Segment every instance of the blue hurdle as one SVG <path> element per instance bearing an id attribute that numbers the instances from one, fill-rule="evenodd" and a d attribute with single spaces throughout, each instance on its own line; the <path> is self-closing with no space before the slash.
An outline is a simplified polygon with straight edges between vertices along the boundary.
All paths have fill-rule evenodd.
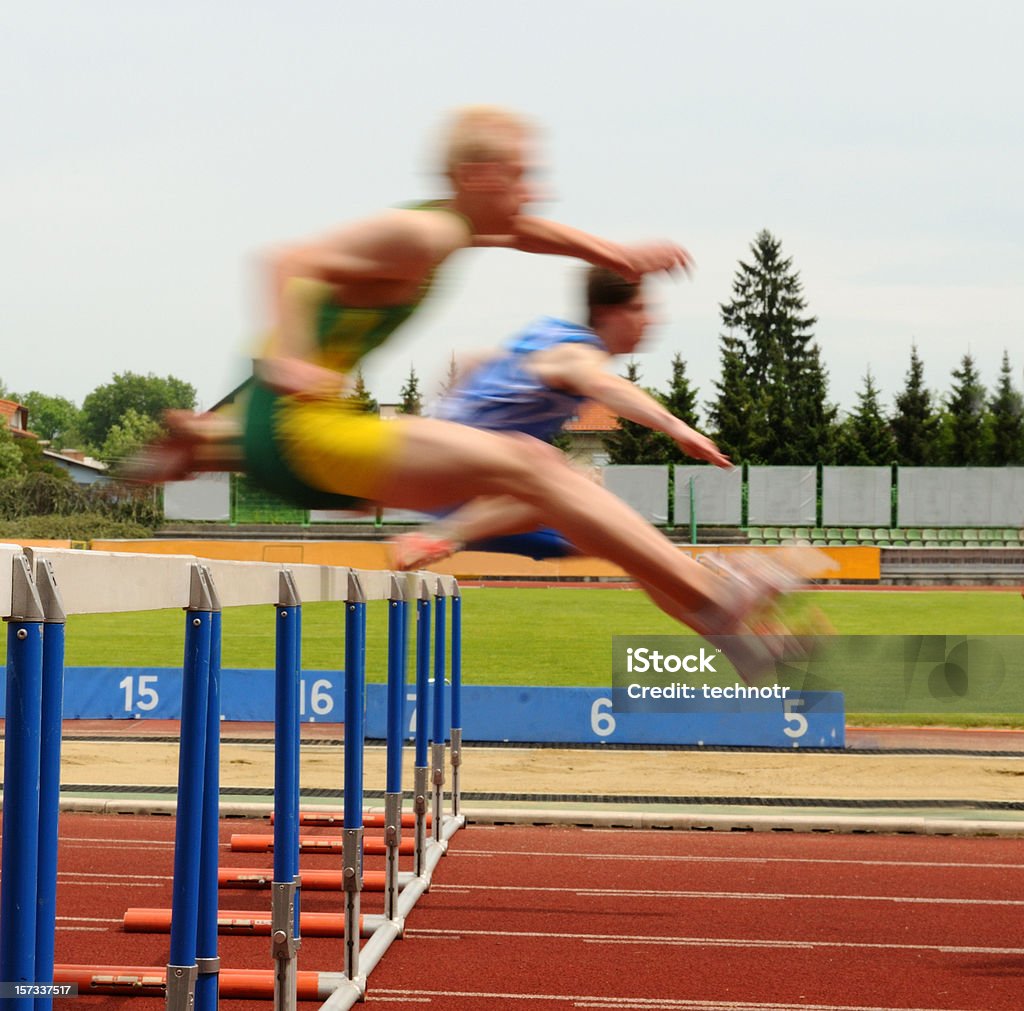
<path id="1" fill-rule="evenodd" d="M 0 610 L 8 623 L 7 700 L 4 771 L 4 812 L 0 862 L 0 980 L 9 983 L 51 982 L 53 976 L 57 854 L 57 808 L 59 789 L 64 616 L 51 567 L 41 562 L 36 575 L 31 560 L 16 549 L 0 545 L 0 572 L 12 572 L 10 581 L 5 580 L 6 599 L 0 597 Z M 52 1008 L 52 996 L 8 996 L 14 1008 Z"/>
<path id="2" fill-rule="evenodd" d="M 186 621 L 170 949 L 164 980 L 167 1009 L 209 1011 L 245 977 L 251 987 L 254 971 L 221 969 L 217 952 L 220 709 L 220 632 L 223 607 L 274 602 L 276 610 L 274 848 L 271 920 L 272 970 L 266 970 L 266 993 L 279 1009 L 297 1006 L 297 953 L 301 944 L 298 850 L 299 758 L 299 697 L 302 601 L 336 600 L 345 604 L 345 736 L 343 868 L 345 904 L 344 966 L 340 972 L 316 972 L 316 993 L 326 1010 L 349 1008 L 365 997 L 367 978 L 393 940 L 402 936 L 406 917 L 425 890 L 451 836 L 464 824 L 457 789 L 461 744 L 460 598 L 456 581 L 429 573 L 398 574 L 302 565 L 200 561 L 193 558 L 26 549 L 0 544 L 0 572 L 12 571 L 9 587 L 0 578 L 0 613 L 8 622 L 7 715 L 0 927 L 0 979 L 17 982 L 80 981 L 102 993 L 87 967 L 53 967 L 64 615 L 74 613 L 183 607 Z M 360 893 L 362 889 L 363 714 L 365 677 L 366 601 L 388 601 L 387 778 L 385 793 L 385 915 L 362 918 L 367 940 L 360 945 Z M 413 801 L 415 841 L 413 874 L 398 874 L 403 800 L 401 761 L 404 741 L 408 603 L 416 602 L 416 753 Z M 452 814 L 444 815 L 445 687 L 445 604 L 452 599 L 451 687 Z M 431 597 L 435 607 L 433 722 L 428 741 Z M 28 997 L 10 1005 L 16 1009 L 51 1007 L 49 999 Z M 433 806 L 433 838 L 427 839 L 427 807 Z M 433 783 L 432 804 L 427 799 L 428 770 Z M 109 991 L 126 993 L 127 978 Z M 425 762 L 428 742 L 433 754 L 430 770 Z"/>

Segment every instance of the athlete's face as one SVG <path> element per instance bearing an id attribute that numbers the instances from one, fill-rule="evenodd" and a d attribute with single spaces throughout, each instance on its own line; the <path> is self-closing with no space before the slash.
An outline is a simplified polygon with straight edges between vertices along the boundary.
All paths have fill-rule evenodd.
<path id="1" fill-rule="evenodd" d="M 519 143 L 512 159 L 498 163 L 500 169 L 499 176 L 500 180 L 495 197 L 500 200 L 511 221 L 538 198 L 533 183 L 537 168 L 525 143 Z"/>
<path id="2" fill-rule="evenodd" d="M 536 167 L 530 145 L 524 140 L 517 140 L 509 146 L 507 156 L 490 161 L 460 165 L 456 178 L 463 199 L 469 201 L 476 230 L 482 234 L 503 234 L 512 230 L 515 220 L 537 196 L 533 183 Z"/>
<path id="3" fill-rule="evenodd" d="M 642 344 L 647 328 L 656 322 L 642 289 L 630 300 L 620 305 L 605 307 L 601 327 L 602 338 L 610 354 L 630 354 Z"/>

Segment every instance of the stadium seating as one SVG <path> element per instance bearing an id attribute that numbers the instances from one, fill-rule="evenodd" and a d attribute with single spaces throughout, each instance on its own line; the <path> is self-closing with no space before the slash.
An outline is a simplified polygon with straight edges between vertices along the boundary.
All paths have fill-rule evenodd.
<path id="1" fill-rule="evenodd" d="M 829 527 L 770 527 L 752 526 L 746 529 L 747 542 L 752 545 L 776 545 L 780 544 L 830 546 L 926 547 L 967 548 L 1020 547 L 1024 542 L 1024 532 L 1016 528 L 943 527 L 931 528 L 875 527 L 847 528 Z"/>

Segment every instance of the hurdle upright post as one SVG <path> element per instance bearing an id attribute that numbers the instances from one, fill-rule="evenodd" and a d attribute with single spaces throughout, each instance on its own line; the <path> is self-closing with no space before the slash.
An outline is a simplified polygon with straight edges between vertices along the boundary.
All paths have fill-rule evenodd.
<path id="1" fill-rule="evenodd" d="M 44 612 L 26 556 L 20 554 L 13 557 L 11 612 L 7 617 L 7 679 L 2 842 L 2 861 L 0 865 L 0 980 L 9 983 L 37 983 L 36 967 L 39 836 L 41 705 L 43 670 L 43 636 Z M 12 1008 L 23 1011 L 34 1007 L 35 996 L 7 996 Z"/>
<path id="2" fill-rule="evenodd" d="M 298 819 L 299 796 L 298 754 L 295 745 L 300 732 L 300 665 L 301 601 L 291 573 L 284 569 L 279 575 L 279 591 L 276 609 L 275 699 L 275 761 L 273 875 L 271 917 L 272 954 L 275 964 L 274 1004 L 276 1011 L 294 1011 L 297 1001 L 298 903 Z"/>
<path id="3" fill-rule="evenodd" d="M 430 694 L 429 689 L 431 635 L 431 602 L 426 580 L 421 576 L 416 576 L 416 596 L 417 612 L 416 635 L 416 716 L 414 774 L 414 811 L 415 819 L 414 874 L 421 877 L 426 871 L 427 820 L 429 775 L 428 756 Z"/>
<path id="4" fill-rule="evenodd" d="M 42 659 L 38 874 L 38 888 L 36 922 L 36 978 L 41 981 L 53 980 L 54 962 L 60 790 L 60 770 L 63 704 L 65 633 L 66 617 L 51 563 L 45 559 L 34 559 L 30 549 L 26 553 L 34 561 L 35 583 L 44 613 Z M 48 1011 L 52 1006 L 52 995 L 36 997 L 35 1011 Z"/>
<path id="5" fill-rule="evenodd" d="M 344 733 L 343 883 L 345 899 L 344 930 L 344 969 L 346 977 L 361 990 L 362 985 L 359 979 L 360 920 L 360 897 L 363 881 L 362 853 L 363 827 L 362 823 L 365 671 L 366 598 L 358 573 L 350 569 L 346 599 Z"/>
<path id="6" fill-rule="evenodd" d="M 406 647 L 407 607 L 404 580 L 392 572 L 388 597 L 388 644 L 386 742 L 385 827 L 386 862 L 385 867 L 385 918 L 395 920 L 398 916 L 399 866 L 403 794 L 402 785 L 402 766 L 404 735 L 405 687 L 407 651 Z"/>
<path id="7" fill-rule="evenodd" d="M 198 910 L 196 960 L 197 969 L 196 1004 L 197 1011 L 214 1011 L 219 1005 L 218 906 L 219 833 L 220 809 L 221 621 L 221 605 L 209 568 L 200 566 L 210 604 L 210 631 L 207 705 L 204 741 L 204 767 L 200 837 L 199 903 Z"/>
<path id="8" fill-rule="evenodd" d="M 439 580 L 435 601 L 433 721 L 431 756 L 432 806 L 432 835 L 435 843 L 441 843 L 444 803 L 446 735 L 445 722 L 445 651 L 446 603 L 443 586 Z"/>
<path id="9" fill-rule="evenodd" d="M 179 762 L 169 962 L 167 968 L 166 1011 L 194 1011 L 196 993 L 199 890 L 206 724 L 208 706 L 212 600 L 202 568 L 195 562 L 191 566 L 190 602 L 187 608 L 181 706 Z"/>
<path id="10" fill-rule="evenodd" d="M 293 573 L 289 570 L 285 570 L 293 588 L 298 605 L 294 609 L 295 624 L 294 635 L 294 660 L 297 715 L 296 732 L 292 740 L 293 754 L 292 782 L 290 789 L 294 802 L 297 821 L 300 803 L 301 731 L 300 727 L 302 712 L 302 625 L 303 613 L 302 604 Z M 299 871 L 299 854 L 297 848 L 294 854 L 293 874 L 295 882 L 295 895 L 293 933 L 297 950 L 301 945 L 300 918 L 301 894 L 301 879 Z"/>
<path id="11" fill-rule="evenodd" d="M 462 627 L 461 594 L 456 581 L 452 589 L 451 610 L 451 728 L 450 732 L 451 750 L 450 758 L 452 775 L 451 794 L 452 816 L 457 819 L 461 813 L 462 720 L 461 707 L 462 679 Z"/>

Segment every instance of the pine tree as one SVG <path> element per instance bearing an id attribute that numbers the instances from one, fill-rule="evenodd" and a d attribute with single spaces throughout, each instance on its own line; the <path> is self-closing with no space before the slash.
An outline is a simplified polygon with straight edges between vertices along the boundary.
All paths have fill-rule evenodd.
<path id="1" fill-rule="evenodd" d="M 697 408 L 698 394 L 692 386 L 686 373 L 686 363 L 678 351 L 673 357 L 671 364 L 672 373 L 669 389 L 661 399 L 664 405 L 669 412 L 695 429 L 699 428 Z M 665 444 L 667 461 L 671 463 L 687 462 L 692 463 L 692 459 L 684 454 L 670 438 L 662 433 L 661 437 Z"/>
<path id="2" fill-rule="evenodd" d="M 450 355 L 447 371 L 438 388 L 438 399 L 443 399 L 449 395 L 457 386 L 459 382 L 459 370 L 456 356 L 453 350 Z"/>
<path id="3" fill-rule="evenodd" d="M 402 414 L 413 415 L 419 415 L 422 411 L 422 396 L 419 389 L 419 384 L 414 367 L 410 364 L 410 370 L 405 383 L 400 392 L 401 403 L 397 411 Z"/>
<path id="4" fill-rule="evenodd" d="M 916 345 L 912 345 L 910 366 L 906 376 L 904 390 L 895 397 L 895 409 L 890 419 L 890 423 L 896 443 L 898 463 L 903 466 L 925 466 L 937 463 L 939 456 L 939 416 L 932 399 L 932 395 L 925 385 L 923 363 L 917 351 Z"/>
<path id="5" fill-rule="evenodd" d="M 980 466 L 986 458 L 986 391 L 981 382 L 973 357 L 968 353 L 962 357 L 960 368 L 953 370 L 952 376 L 955 381 L 946 404 L 946 424 L 945 463 L 955 466 Z"/>
<path id="6" fill-rule="evenodd" d="M 710 424 L 718 447 L 736 462 L 762 463 L 759 440 L 763 429 L 763 402 L 755 394 L 747 369 L 744 342 L 734 336 L 723 335 L 721 339 L 721 379 L 714 384 L 719 393 L 716 399 L 706 404 Z"/>
<path id="7" fill-rule="evenodd" d="M 662 464 L 667 462 L 669 440 L 661 433 L 653 431 L 645 426 L 627 419 L 619 418 L 619 430 L 603 438 L 604 446 L 608 453 L 609 463 L 614 465 L 635 464 Z M 640 378 L 639 366 L 632 360 L 628 363 L 625 378 L 634 383 L 638 383 Z M 661 402 L 661 395 L 647 387 L 646 391 Z"/>
<path id="8" fill-rule="evenodd" d="M 828 376 L 812 333 L 817 318 L 807 315 L 799 274 L 792 268 L 792 258 L 782 258 L 780 241 L 763 229 L 752 242 L 753 263 L 741 262 L 732 284 L 733 300 L 720 305 L 721 320 L 728 333 L 722 336 L 722 380 L 716 384 L 720 398 L 709 407 L 722 449 L 737 459 L 776 464 L 809 463 L 830 458 L 836 410 L 827 400 Z"/>
<path id="9" fill-rule="evenodd" d="M 363 372 L 361 368 L 357 368 L 355 375 L 355 381 L 353 393 L 347 398 L 359 406 L 360 409 L 368 413 L 379 413 L 379 405 L 367 389 Z"/>
<path id="10" fill-rule="evenodd" d="M 891 464 L 896 460 L 897 447 L 889 422 L 883 415 L 879 402 L 879 392 L 869 369 L 865 376 L 863 389 L 858 395 L 858 405 L 855 411 L 840 424 L 836 445 L 836 463 L 849 466 L 882 466 Z"/>
<path id="11" fill-rule="evenodd" d="M 697 392 L 691 385 L 686 372 L 686 363 L 678 351 L 673 357 L 671 364 L 672 373 L 669 389 L 664 398 L 664 404 L 669 411 L 692 427 L 698 428 L 698 415 L 697 408 L 698 396 Z"/>
<path id="12" fill-rule="evenodd" d="M 988 463 L 995 466 L 1018 465 L 1024 464 L 1024 397 L 1013 386 L 1008 353 L 1004 350 L 998 383 L 988 405 L 989 419 Z"/>

